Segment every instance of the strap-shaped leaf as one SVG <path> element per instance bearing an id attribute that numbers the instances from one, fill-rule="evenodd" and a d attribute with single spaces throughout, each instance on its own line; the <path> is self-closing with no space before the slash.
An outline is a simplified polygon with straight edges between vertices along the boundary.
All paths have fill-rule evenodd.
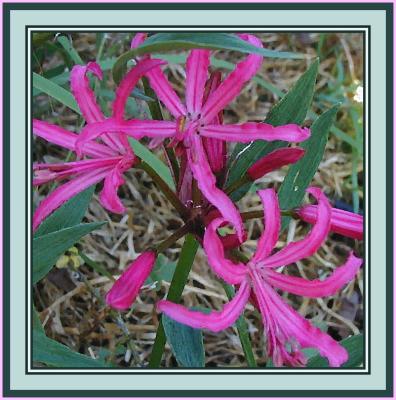
<path id="1" fill-rule="evenodd" d="M 300 125 L 303 123 L 312 102 L 317 74 L 318 70 L 319 60 L 316 60 L 282 99 L 271 109 L 264 122 L 277 126 L 292 123 Z M 260 158 L 278 148 L 286 146 L 288 142 L 278 141 L 272 142 L 260 141 L 256 141 L 247 145 L 239 144 L 236 146 L 230 160 L 230 171 L 228 179 L 228 185 L 229 185 L 241 178 L 252 164 Z M 231 195 L 232 199 L 236 201 L 242 198 L 247 192 L 252 185 L 248 184 L 243 186 Z"/>
<path id="2" fill-rule="evenodd" d="M 244 53 L 253 53 L 260 54 L 266 57 L 294 59 L 300 59 L 304 57 L 303 55 L 289 52 L 282 52 L 256 47 L 241 39 L 234 35 L 226 33 L 190 33 L 182 32 L 180 33 L 158 33 L 151 36 L 140 46 L 134 49 L 128 51 L 120 56 L 113 67 L 113 78 L 117 84 L 120 82 L 128 61 L 139 55 L 161 51 L 186 50 L 194 48 L 201 48 L 217 50 L 227 50 L 238 51 Z"/>
<path id="3" fill-rule="evenodd" d="M 322 114 L 313 124 L 311 130 L 311 137 L 300 145 L 305 149 L 304 157 L 295 164 L 290 167 L 286 176 L 278 192 L 280 205 L 282 209 L 291 209 L 300 205 L 304 197 L 306 188 L 309 186 L 319 166 L 321 160 L 323 156 L 328 138 L 328 134 L 337 113 L 339 106 L 335 106 Z M 283 217 L 282 225 L 286 226 L 291 217 Z"/>
<path id="4" fill-rule="evenodd" d="M 168 343 L 169 343 L 172 351 L 178 363 L 181 367 L 194 368 L 201 368 L 205 366 L 205 357 L 202 332 L 200 329 L 195 329 L 175 321 L 165 315 L 162 315 L 162 321 Z"/>
<path id="5" fill-rule="evenodd" d="M 37 282 L 45 276 L 51 269 L 61 255 L 78 241 L 82 237 L 103 225 L 106 222 L 95 222 L 97 223 L 81 224 L 66 228 L 37 237 L 33 239 L 33 249 L 32 247 L 33 260 L 32 265 L 33 283 Z"/>
<path id="6" fill-rule="evenodd" d="M 94 185 L 73 197 L 47 217 L 35 232 L 34 237 L 38 237 L 53 232 L 58 231 L 64 228 L 70 227 L 81 223 L 93 195 L 96 186 Z"/>

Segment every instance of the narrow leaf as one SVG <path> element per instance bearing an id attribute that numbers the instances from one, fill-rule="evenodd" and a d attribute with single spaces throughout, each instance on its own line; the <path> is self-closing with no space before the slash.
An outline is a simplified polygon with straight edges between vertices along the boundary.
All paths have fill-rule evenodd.
<path id="1" fill-rule="evenodd" d="M 271 109 L 264 122 L 277 126 L 292 123 L 300 125 L 302 124 L 311 105 L 314 91 L 319 62 L 317 59 L 299 79 L 289 92 Z M 288 143 L 281 141 L 270 142 L 260 141 L 256 141 L 247 145 L 239 144 L 236 146 L 231 158 L 231 164 L 228 182 L 228 186 L 243 176 L 251 165 L 260 158 L 274 150 L 281 147 L 285 147 Z M 251 185 L 247 184 L 231 195 L 232 199 L 236 201 L 243 197 L 247 192 Z"/>
<path id="2" fill-rule="evenodd" d="M 84 63 L 77 51 L 76 51 L 68 37 L 62 35 L 57 38 L 57 39 L 71 59 L 75 64 L 78 64 L 83 65 Z"/>
<path id="3" fill-rule="evenodd" d="M 281 209 L 291 209 L 300 205 L 304 197 L 306 188 L 309 186 L 317 170 L 324 153 L 329 131 L 333 123 L 339 107 L 335 106 L 322 114 L 313 124 L 311 130 L 311 137 L 300 145 L 305 149 L 304 157 L 290 167 L 286 176 L 278 192 Z M 291 217 L 283 217 L 283 227 L 287 224 Z"/>
<path id="4" fill-rule="evenodd" d="M 32 264 L 33 272 L 33 283 L 37 283 L 41 279 L 49 272 L 60 256 L 77 242 L 80 238 L 96 229 L 104 224 L 106 222 L 95 222 L 97 223 L 81 224 L 77 225 L 43 235 L 33 239 L 33 250 L 32 248 L 33 260 Z"/>
<path id="5" fill-rule="evenodd" d="M 202 332 L 200 329 L 195 329 L 175 321 L 165 315 L 162 316 L 162 321 L 167 340 L 178 363 L 181 367 L 194 368 L 201 368 L 205 366 L 205 357 Z"/>
<path id="6" fill-rule="evenodd" d="M 69 200 L 45 219 L 38 229 L 35 233 L 34 237 L 38 237 L 43 235 L 76 225 L 81 223 L 93 195 L 95 188 L 95 184 L 89 188 L 78 194 Z"/>
<path id="7" fill-rule="evenodd" d="M 119 84 L 128 61 L 139 55 L 159 51 L 188 50 L 194 48 L 201 48 L 217 50 L 227 50 L 238 51 L 244 53 L 253 53 L 260 54 L 269 58 L 273 57 L 278 58 L 299 59 L 304 58 L 304 55 L 287 52 L 282 52 L 256 47 L 232 34 L 224 33 L 157 33 L 148 38 L 142 45 L 134 49 L 128 51 L 120 56 L 113 67 L 113 79 Z"/>
<path id="8" fill-rule="evenodd" d="M 33 87 L 45 93 L 51 97 L 57 100 L 64 105 L 75 111 L 80 114 L 79 108 L 72 94 L 68 91 L 52 81 L 34 72 L 33 73 Z"/>

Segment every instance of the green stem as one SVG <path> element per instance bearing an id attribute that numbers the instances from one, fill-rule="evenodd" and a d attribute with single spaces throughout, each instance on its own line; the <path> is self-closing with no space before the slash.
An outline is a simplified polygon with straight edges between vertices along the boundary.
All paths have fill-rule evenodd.
<path id="1" fill-rule="evenodd" d="M 257 367 L 249 335 L 247 322 L 242 314 L 236 322 L 236 325 L 238 332 L 240 340 L 245 356 L 247 363 L 249 367 L 253 368 Z M 229 300 L 233 298 L 235 294 L 235 290 L 233 286 L 225 283 L 223 283 L 223 287 Z"/>
<path id="2" fill-rule="evenodd" d="M 196 254 L 198 247 L 198 243 L 191 234 L 188 234 L 183 245 L 180 255 L 171 284 L 168 291 L 167 300 L 177 303 L 179 302 Z M 162 322 L 160 321 L 158 328 L 149 363 L 149 368 L 159 368 L 166 342 L 166 337 Z"/>
<path id="3" fill-rule="evenodd" d="M 167 198 L 174 207 L 179 213 L 183 219 L 188 219 L 189 215 L 189 211 L 182 203 L 175 193 L 170 189 L 168 185 L 150 165 L 143 161 L 142 161 L 134 167 L 139 168 L 145 171 L 162 191 Z"/>
<path id="4" fill-rule="evenodd" d="M 192 224 L 186 224 L 177 230 L 170 236 L 162 242 L 155 246 L 156 253 L 160 253 L 166 250 L 178 240 L 182 237 L 186 235 L 191 230 L 192 226 Z"/>
<path id="5" fill-rule="evenodd" d="M 263 218 L 264 214 L 262 210 L 258 210 L 256 211 L 250 211 L 241 213 L 242 220 L 245 221 L 256 218 Z M 296 218 L 297 217 L 298 218 L 297 214 L 293 211 L 295 210 L 281 210 L 281 215 L 284 216 L 288 216 Z"/>

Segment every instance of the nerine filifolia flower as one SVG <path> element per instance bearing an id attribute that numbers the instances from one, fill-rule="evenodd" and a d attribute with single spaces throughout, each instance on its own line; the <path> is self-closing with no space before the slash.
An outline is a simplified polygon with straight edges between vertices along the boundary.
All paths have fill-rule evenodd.
<path id="1" fill-rule="evenodd" d="M 90 186 L 104 180 L 104 185 L 99 197 L 102 205 L 107 209 L 115 213 L 123 213 L 125 209 L 117 194 L 117 190 L 124 182 L 123 173 L 132 167 L 136 160 L 135 156 L 129 144 L 126 136 L 117 132 L 105 133 L 100 137 L 102 144 L 92 141 L 86 144 L 83 152 L 79 152 L 78 156 L 86 156 L 90 158 L 77 161 L 53 164 L 38 163 L 33 166 L 34 174 L 33 185 L 40 185 L 53 180 L 62 180 L 72 177 L 73 179 L 54 190 L 40 203 L 33 216 L 33 230 L 36 230 L 43 220 L 57 208 L 69 199 Z M 105 123 L 106 119 L 96 101 L 95 96 L 89 85 L 87 73 L 91 72 L 101 80 L 102 72 L 99 65 L 92 61 L 85 66 L 79 65 L 74 66 L 71 72 L 71 90 L 88 125 L 100 123 Z M 77 140 L 79 135 L 55 125 L 39 120 L 33 120 L 33 133 L 49 142 L 56 144 L 77 153 Z M 143 64 L 131 74 L 133 80 L 137 82 L 148 69 L 160 65 L 160 61 L 153 60 Z M 119 92 L 115 102 L 123 107 L 126 102 L 130 92 L 126 90 Z"/>
<path id="2" fill-rule="evenodd" d="M 332 208 L 331 218 L 330 225 L 330 231 L 337 233 L 344 236 L 350 237 L 355 239 L 362 240 L 363 238 L 363 216 L 361 215 L 336 208 Z M 315 223 L 317 216 L 317 207 L 313 205 L 306 205 L 296 210 L 297 215 L 303 220 L 309 223 Z"/>
<path id="3" fill-rule="evenodd" d="M 113 308 L 120 310 L 124 310 L 130 308 L 137 296 L 141 287 L 149 276 L 154 266 L 156 258 L 156 253 L 153 251 L 146 251 L 130 264 L 114 284 L 105 297 L 106 303 Z"/>
<path id="4" fill-rule="evenodd" d="M 151 85 L 158 97 L 174 118 L 175 122 L 155 121 L 141 121 L 131 120 L 126 122 L 122 118 L 123 108 L 115 109 L 116 115 L 114 119 L 86 126 L 79 137 L 79 146 L 107 132 L 123 132 L 136 138 L 136 133 L 140 132 L 143 136 L 154 138 L 171 138 L 173 146 L 182 145 L 186 152 L 189 165 L 193 176 L 196 180 L 199 188 L 208 201 L 220 211 L 223 217 L 235 227 L 239 240 L 243 241 L 244 232 L 242 221 L 236 207 L 229 197 L 216 186 L 216 178 L 209 163 L 203 138 L 232 142 L 248 143 L 259 139 L 268 141 L 281 140 L 296 142 L 304 141 L 309 137 L 310 131 L 295 124 L 291 124 L 275 127 L 265 123 L 250 122 L 239 124 L 221 124 L 215 120 L 218 115 L 241 91 L 245 83 L 249 81 L 258 71 L 262 65 L 263 57 L 256 54 L 250 54 L 245 60 L 238 63 L 234 71 L 229 74 L 208 96 L 207 101 L 203 102 L 205 88 L 208 77 L 208 71 L 210 60 L 210 50 L 195 50 L 190 52 L 186 62 L 186 82 L 185 103 L 184 105 L 159 67 L 146 72 Z M 252 35 L 242 34 L 239 37 L 258 47 L 262 47 L 260 40 Z M 140 64 L 154 61 L 147 58 L 137 63 L 136 69 Z M 122 82 L 120 86 L 127 86 L 129 91 L 133 87 Z M 125 77 L 123 81 L 129 79 Z"/>
<path id="5" fill-rule="evenodd" d="M 261 313 L 267 340 L 267 352 L 272 358 L 275 366 L 289 365 L 300 366 L 307 362 L 301 348 L 316 348 L 322 356 L 327 358 L 331 367 L 338 367 L 348 360 L 348 353 L 339 343 L 301 316 L 276 292 L 276 288 L 298 295 L 315 298 L 333 295 L 356 275 L 362 263 L 362 259 L 355 257 L 351 252 L 346 262 L 325 279 L 307 280 L 303 278 L 286 275 L 276 271 L 276 268 L 285 266 L 312 255 L 317 251 L 327 236 L 330 227 L 331 207 L 323 193 L 318 188 L 311 188 L 307 190 L 318 200 L 316 221 L 308 235 L 302 240 L 288 244 L 282 250 L 271 254 L 278 240 L 281 218 L 277 196 L 273 189 L 262 190 L 258 192 L 263 204 L 265 219 L 265 229 L 258 243 L 256 252 L 247 264 L 240 263 L 236 264 L 225 257 L 223 246 L 216 229 L 226 223 L 223 218 L 216 219 L 207 228 L 204 238 L 204 248 L 207 255 L 209 264 L 217 275 L 229 284 L 240 285 L 236 295 L 221 311 L 214 311 L 208 314 L 190 310 L 180 305 L 165 301 L 159 301 L 157 309 L 179 322 L 195 328 L 204 328 L 216 332 L 231 326 L 243 311 L 251 295 Z"/>

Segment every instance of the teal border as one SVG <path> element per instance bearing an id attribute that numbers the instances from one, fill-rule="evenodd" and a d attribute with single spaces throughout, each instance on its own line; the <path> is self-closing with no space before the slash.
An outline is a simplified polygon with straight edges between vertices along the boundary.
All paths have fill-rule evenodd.
<path id="1" fill-rule="evenodd" d="M 4 89 L 3 96 L 3 194 L 3 244 L 4 248 L 3 261 L 3 327 L 9 327 L 10 314 L 9 293 L 10 243 L 8 233 L 10 229 L 10 221 L 9 217 L 10 205 L 9 191 L 10 187 L 10 136 L 10 107 L 8 101 L 10 94 L 10 74 L 9 61 L 10 47 L 9 42 L 10 20 L 10 11 L 15 10 L 87 10 L 91 9 L 100 10 L 148 10 L 152 9 L 163 10 L 216 10 L 220 9 L 239 10 L 272 10 L 276 9 L 303 10 L 384 10 L 386 14 L 387 55 L 386 66 L 386 75 L 389 89 L 386 94 L 387 106 L 386 110 L 387 118 L 386 124 L 387 128 L 386 136 L 387 142 L 387 185 L 386 204 L 388 221 L 393 221 L 393 156 L 393 98 L 392 94 L 393 82 L 393 5 L 388 3 L 344 3 L 340 4 L 330 3 L 313 4 L 307 3 L 228 4 L 228 5 L 218 3 L 206 4 L 192 3 L 188 4 L 172 3 L 153 3 L 149 4 L 137 3 L 133 4 L 115 3 L 108 4 L 72 3 L 8 3 L 3 5 L 3 74 Z M 199 396 L 204 397 L 214 396 L 219 397 L 259 397 L 264 396 L 281 397 L 285 396 L 302 397 L 327 397 L 331 396 L 366 397 L 390 397 L 393 393 L 393 324 L 389 323 L 386 329 L 386 333 L 388 354 L 386 362 L 386 390 L 366 390 L 356 391 L 334 390 L 318 391 L 300 390 L 294 391 L 290 390 L 276 391 L 271 390 L 253 391 L 209 391 L 205 390 L 193 391 L 165 391 L 161 390 L 141 391 L 126 390 L 118 391 L 89 391 L 64 390 L 54 391 L 36 390 L 32 391 L 22 390 L 11 390 L 9 370 L 10 358 L 9 344 L 10 340 L 9 330 L 5 329 L 3 333 L 3 347 L 4 351 L 3 366 L 3 395 L 10 397 L 44 397 L 59 396 L 104 397 L 117 395 L 117 397 L 148 397 L 152 396 L 169 397 Z M 391 222 L 386 225 L 387 263 L 387 274 L 388 278 L 386 288 L 390 300 L 387 312 L 389 321 L 393 321 L 393 227 Z"/>

